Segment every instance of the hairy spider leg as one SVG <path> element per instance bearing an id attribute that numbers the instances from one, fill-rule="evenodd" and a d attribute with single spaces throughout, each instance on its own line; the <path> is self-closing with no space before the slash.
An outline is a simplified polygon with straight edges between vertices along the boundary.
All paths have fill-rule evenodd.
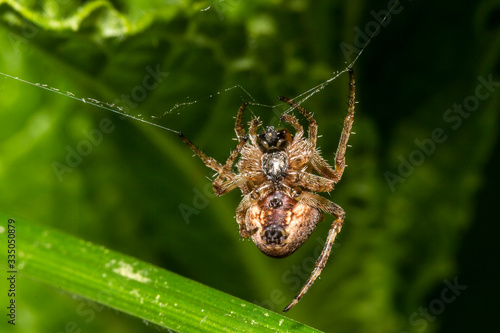
<path id="1" fill-rule="evenodd" d="M 280 96 L 279 99 L 287 103 L 298 110 L 307 120 L 309 123 L 308 133 L 308 137 L 309 141 L 313 144 L 313 147 L 316 147 L 317 136 L 318 126 L 316 121 L 311 114 L 293 100 L 287 98 L 283 96 Z"/>
<path id="2" fill-rule="evenodd" d="M 238 110 L 235 123 L 235 132 L 239 141 L 238 145 L 226 162 L 222 172 L 231 172 L 232 167 L 243 146 L 247 142 L 248 138 L 245 134 L 245 130 L 242 123 L 243 114 L 249 102 L 243 102 Z M 219 193 L 217 192 L 221 190 L 215 191 L 216 185 L 219 189 L 222 184 L 225 177 L 221 176 L 221 172 L 213 184 L 214 189 L 215 193 L 219 196 L 232 190 L 234 187 L 227 189 L 223 192 Z M 241 190 L 244 195 L 248 194 L 248 187 L 245 185 L 239 185 Z"/>
<path id="3" fill-rule="evenodd" d="M 183 142 L 203 161 L 205 165 L 215 171 L 219 174 L 223 172 L 223 166 L 217 161 L 213 158 L 208 156 L 202 151 L 197 147 L 188 139 L 180 132 L 179 131 L 178 135 Z M 231 175 L 226 175 L 231 179 L 235 177 L 234 173 Z"/>
<path id="4" fill-rule="evenodd" d="M 259 228 L 255 228 L 252 230 L 248 230 L 246 226 L 245 220 L 247 211 L 250 207 L 252 203 L 251 194 L 246 194 L 243 198 L 236 210 L 236 219 L 239 226 L 239 232 L 241 237 L 243 238 L 247 238 L 253 235 L 258 229 Z"/>
<path id="5" fill-rule="evenodd" d="M 293 135 L 293 140 L 294 142 L 298 142 L 302 137 L 304 133 L 303 127 L 300 124 L 295 116 L 288 114 L 284 114 L 279 118 L 283 121 L 287 122 L 294 127 L 294 128 L 296 132 L 294 136 Z"/>
<path id="6" fill-rule="evenodd" d="M 310 165 L 322 176 L 334 180 L 334 183 L 336 183 L 340 180 L 339 176 L 319 154 L 317 150 L 313 149 L 312 154 L 310 158 Z M 292 106 L 298 109 L 308 120 L 311 119 L 310 123 L 309 132 L 314 134 L 313 135 L 309 134 L 309 141 L 313 142 L 313 147 L 315 148 L 316 144 L 317 128 L 316 122 L 310 114 L 302 107 L 296 103 L 296 102 L 285 97 L 280 97 L 280 99 L 288 103 Z M 280 119 L 289 123 L 293 126 L 296 131 L 294 138 L 294 142 L 298 142 L 302 138 L 304 131 L 302 127 L 295 116 L 287 114 L 283 114 Z M 333 189 L 333 185 L 330 190 L 324 190 L 328 192 Z M 311 138 L 314 138 L 314 142 L 311 141 Z"/>
<path id="7" fill-rule="evenodd" d="M 236 117 L 235 126 L 235 132 L 237 136 L 238 140 L 240 140 L 245 136 L 245 132 L 244 128 L 242 124 L 242 119 L 244 111 L 248 104 L 248 102 L 244 101 L 246 102 L 243 102 L 239 109 Z"/>
<path id="8" fill-rule="evenodd" d="M 217 172 L 220 176 L 224 171 L 224 167 L 217 161 L 213 158 L 208 156 L 196 146 L 180 132 L 178 134 L 182 141 L 203 161 L 206 166 Z M 244 110 L 248 104 L 248 102 L 243 102 L 238 111 L 235 124 L 235 131 L 238 137 L 239 142 L 245 135 L 244 129 L 241 123 Z M 225 171 L 226 175 L 229 179 L 233 179 L 235 175 L 234 173 Z M 226 161 L 226 166 L 228 164 Z"/>
<path id="9" fill-rule="evenodd" d="M 349 137 L 351 133 L 352 125 L 354 120 L 355 98 L 355 85 L 354 72 L 352 68 L 349 68 L 349 96 L 348 113 L 344 121 L 344 125 L 340 141 L 337 150 L 335 158 L 335 170 L 338 175 L 338 179 L 340 179 L 343 173 L 345 166 L 345 154 Z"/>
<path id="10" fill-rule="evenodd" d="M 224 166 L 223 166 L 213 158 L 206 155 L 180 132 L 178 134 L 184 143 L 189 146 L 192 151 L 204 162 L 204 164 L 218 173 L 217 177 L 213 183 L 213 189 L 216 195 L 220 196 L 232 190 L 236 187 L 239 187 L 244 195 L 249 194 L 248 186 L 244 183 L 239 175 L 235 175 L 231 170 L 236 159 L 245 143 L 247 142 L 248 138 L 245 134 L 244 129 L 241 123 L 244 110 L 248 104 L 248 102 L 243 102 L 238 111 L 235 124 L 235 131 L 239 139 L 239 143 L 226 162 Z"/>
<path id="11" fill-rule="evenodd" d="M 257 147 L 257 130 L 261 123 L 259 119 L 260 118 L 254 118 L 250 121 L 249 132 L 250 140 L 253 146 Z"/>
<path id="12" fill-rule="evenodd" d="M 319 276 L 325 266 L 332 249 L 336 237 L 342 227 L 345 216 L 344 210 L 339 206 L 323 197 L 313 193 L 303 192 L 301 195 L 300 201 L 317 208 L 325 211 L 335 216 L 335 219 L 329 231 L 328 236 L 323 249 L 309 278 L 300 291 L 290 304 L 284 308 L 283 312 L 286 312 L 296 305 L 312 285 Z"/>
<path id="13" fill-rule="evenodd" d="M 248 194 L 248 189 L 244 183 L 244 179 L 241 175 L 237 174 L 232 178 L 227 177 L 226 174 L 234 174 L 231 170 L 235 162 L 243 147 L 248 141 L 248 136 L 244 135 L 240 140 L 237 146 L 230 156 L 227 160 L 221 172 L 218 176 L 213 183 L 213 189 L 217 196 L 220 196 L 232 190 L 237 187 L 245 187 L 246 191 L 243 192 L 243 194 Z"/>
<path id="14" fill-rule="evenodd" d="M 298 185 L 308 190 L 315 192 L 328 192 L 332 191 L 336 183 L 332 180 L 321 176 L 306 172 L 306 173 L 302 174 L 300 178 L 297 182 Z"/>
<path id="15" fill-rule="evenodd" d="M 349 96 L 348 113 L 344 122 L 344 126 L 335 159 L 336 165 L 334 171 L 315 150 L 311 162 L 314 168 L 321 174 L 329 178 L 330 182 L 325 186 L 323 177 L 315 175 L 309 174 L 299 181 L 299 185 L 317 192 L 327 192 L 333 188 L 334 184 L 339 181 L 343 173 L 345 166 L 345 154 L 354 119 L 355 99 L 355 82 L 353 69 L 349 68 Z M 299 201 L 327 212 L 335 216 L 335 219 L 331 227 L 323 250 L 316 263 L 315 267 L 308 280 L 294 299 L 283 311 L 287 311 L 297 304 L 321 273 L 327 261 L 336 237 L 342 227 L 345 216 L 345 212 L 341 207 L 330 201 L 314 193 L 302 192 L 299 198 Z"/>

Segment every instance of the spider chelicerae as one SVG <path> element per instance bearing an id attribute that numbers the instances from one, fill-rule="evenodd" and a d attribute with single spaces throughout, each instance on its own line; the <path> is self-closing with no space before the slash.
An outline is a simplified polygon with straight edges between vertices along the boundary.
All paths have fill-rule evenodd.
<path id="1" fill-rule="evenodd" d="M 323 219 L 323 211 L 332 214 L 335 218 L 330 229 L 324 247 L 308 280 L 294 299 L 283 311 L 287 311 L 297 304 L 321 273 L 326 263 L 337 235 L 340 231 L 345 217 L 345 212 L 341 207 L 316 193 L 332 191 L 341 178 L 345 167 L 345 154 L 354 118 L 355 98 L 355 83 L 353 70 L 349 68 L 349 97 L 348 110 L 335 158 L 334 169 L 321 157 L 316 147 L 318 125 L 312 115 L 294 101 L 284 97 L 278 98 L 299 111 L 309 123 L 308 138 L 304 138 L 304 130 L 295 116 L 286 113 L 281 116 L 281 120 L 290 124 L 295 130 L 294 136 L 286 129 L 276 130 L 269 126 L 262 134 L 256 134 L 261 124 L 259 118 L 254 118 L 250 121 L 247 135 L 242 124 L 243 113 L 248 103 L 244 102 L 239 109 L 236 117 L 235 130 L 239 142 L 224 165 L 205 154 L 179 132 L 180 137 L 208 167 L 216 171 L 218 175 L 213 182 L 213 189 L 216 195 L 220 196 L 236 188 L 240 188 L 243 198 L 235 211 L 241 237 L 246 238 L 250 237 L 261 251 L 269 256 L 279 258 L 290 255 L 302 245 Z M 239 156 L 236 172 L 232 169 Z"/>

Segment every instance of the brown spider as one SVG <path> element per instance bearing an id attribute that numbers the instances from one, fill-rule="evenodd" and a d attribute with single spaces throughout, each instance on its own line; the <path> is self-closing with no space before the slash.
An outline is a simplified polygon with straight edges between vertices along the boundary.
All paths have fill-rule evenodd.
<path id="1" fill-rule="evenodd" d="M 294 115 L 283 114 L 280 119 L 290 124 L 296 131 L 294 136 L 286 129 L 276 130 L 270 126 L 261 134 L 257 134 L 257 130 L 261 123 L 258 118 L 253 118 L 249 124 L 249 132 L 246 136 L 242 121 L 243 113 L 248 103 L 244 102 L 239 109 L 236 117 L 235 130 L 239 143 L 224 165 L 205 154 L 179 132 L 180 137 L 208 167 L 216 171 L 218 175 L 213 184 L 213 189 L 218 197 L 238 187 L 243 192 L 243 198 L 236 210 L 236 217 L 241 237 L 246 238 L 251 237 L 258 248 L 268 256 L 280 258 L 290 255 L 306 241 L 319 222 L 323 220 L 323 211 L 335 216 L 324 247 L 308 280 L 294 299 L 283 311 L 288 311 L 301 299 L 321 273 L 327 261 L 337 234 L 340 232 L 345 216 L 345 210 L 315 192 L 330 192 L 341 178 L 345 165 L 345 153 L 354 118 L 355 96 L 355 83 L 353 70 L 349 69 L 350 82 L 348 111 L 335 158 L 335 170 L 321 156 L 316 148 L 317 132 L 317 123 L 310 113 L 290 99 L 283 97 L 278 97 L 298 110 L 309 122 L 308 139 L 303 138 L 304 130 Z M 241 156 L 237 164 L 238 173 L 233 172 L 233 166 L 239 154 Z"/>

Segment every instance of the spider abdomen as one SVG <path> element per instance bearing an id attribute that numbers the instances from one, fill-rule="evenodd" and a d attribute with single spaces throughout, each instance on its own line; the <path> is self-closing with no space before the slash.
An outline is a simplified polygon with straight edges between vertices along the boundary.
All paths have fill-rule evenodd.
<path id="1" fill-rule="evenodd" d="M 257 232 L 252 235 L 252 239 L 259 249 L 267 255 L 273 257 L 285 257 L 291 254 L 303 244 L 314 230 L 318 222 L 323 219 L 323 215 L 318 209 L 297 201 L 293 199 L 281 191 L 273 191 L 265 197 L 254 204 L 248 210 L 246 216 L 246 226 L 249 231 L 257 228 Z"/>

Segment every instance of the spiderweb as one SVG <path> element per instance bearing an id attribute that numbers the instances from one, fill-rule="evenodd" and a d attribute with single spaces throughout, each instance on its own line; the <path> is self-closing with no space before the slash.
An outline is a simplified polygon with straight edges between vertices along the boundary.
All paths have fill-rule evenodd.
<path id="1" fill-rule="evenodd" d="M 169 114 L 180 111 L 188 107 L 207 99 L 215 97 L 228 92 L 234 89 L 239 89 L 248 97 L 250 106 L 251 105 L 275 109 L 283 105 L 279 103 L 271 105 L 260 103 L 245 89 L 243 85 L 238 84 L 213 93 L 209 95 L 185 102 L 181 102 L 175 103 L 173 107 L 165 111 L 159 116 L 151 116 L 151 120 L 145 119 L 142 114 L 134 115 L 128 112 L 127 109 L 114 103 L 100 101 L 94 98 L 77 96 L 69 91 L 64 91 L 46 84 L 40 83 L 35 83 L 16 76 L 0 72 L 0 76 L 34 86 L 65 97 L 73 99 L 79 102 L 95 106 L 95 107 L 118 114 L 123 118 L 128 118 L 154 126 L 170 132 L 179 133 L 179 131 L 169 127 L 158 124 L 155 120 L 160 119 Z M 324 89 L 341 75 L 349 71 L 355 64 L 371 41 L 378 33 L 380 29 L 398 2 L 396 1 L 380 22 L 368 39 L 357 53 L 356 57 L 345 66 L 342 70 L 334 72 L 332 76 L 326 80 L 294 97 L 293 98 L 299 105 Z M 294 107 L 289 107 L 284 113 L 288 113 L 292 111 Z M 210 8 L 204 8 L 203 12 Z"/>

